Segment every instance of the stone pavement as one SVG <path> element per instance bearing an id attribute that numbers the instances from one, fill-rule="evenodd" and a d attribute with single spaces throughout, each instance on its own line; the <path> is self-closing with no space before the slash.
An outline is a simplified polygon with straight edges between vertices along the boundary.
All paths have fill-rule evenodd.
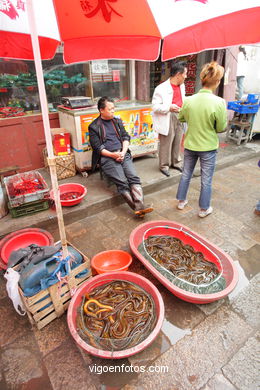
<path id="1" fill-rule="evenodd" d="M 204 219 L 197 217 L 200 177 L 193 177 L 188 197 L 190 202 L 182 212 L 177 210 L 175 196 L 177 188 L 177 180 L 159 191 L 153 192 L 146 196 L 146 201 L 153 203 L 155 211 L 145 217 L 145 221 L 156 220 L 171 220 L 182 223 L 220 247 L 231 255 L 239 271 L 240 278 L 237 287 L 226 299 L 206 305 L 197 305 L 181 301 L 160 284 L 135 257 L 130 269 L 146 277 L 154 283 L 161 293 L 165 304 L 165 319 L 161 330 L 155 341 L 145 350 L 127 359 L 115 360 L 105 360 L 87 354 L 78 348 L 69 333 L 65 315 L 51 323 L 40 331 L 31 327 L 27 318 L 17 316 L 6 293 L 4 278 L 0 276 L 0 343 L 1 353 L 0 390 L 117 390 L 255 390 L 259 389 L 259 358 L 260 290 L 259 286 L 260 272 L 259 266 L 260 248 L 260 218 L 253 213 L 255 205 L 260 196 L 259 187 L 259 177 L 260 171 L 257 165 L 259 157 L 255 154 L 246 160 L 241 159 L 215 173 L 213 189 L 213 214 Z M 133 216 L 131 210 L 124 204 L 113 206 L 112 202 L 110 207 L 86 216 L 79 217 L 66 225 L 67 237 L 75 246 L 91 258 L 94 254 L 107 249 L 118 249 L 129 250 L 129 235 L 134 228 L 143 222 Z M 58 240 L 58 230 L 51 222 L 48 229 Z"/>

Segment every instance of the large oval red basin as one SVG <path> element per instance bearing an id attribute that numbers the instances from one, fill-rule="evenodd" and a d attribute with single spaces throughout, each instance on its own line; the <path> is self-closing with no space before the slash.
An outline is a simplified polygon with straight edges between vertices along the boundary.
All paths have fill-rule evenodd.
<path id="1" fill-rule="evenodd" d="M 129 239 L 130 243 L 130 247 L 133 253 L 156 278 L 170 291 L 179 298 L 188 302 L 200 304 L 206 304 L 226 297 L 235 287 L 238 281 L 238 272 L 234 265 L 233 261 L 230 256 L 220 249 L 198 234 L 192 231 L 187 226 L 170 221 L 154 221 L 145 223 L 140 225 L 132 231 Z M 148 229 L 159 227 L 159 226 L 164 227 L 180 229 L 181 232 L 191 234 L 187 243 L 205 254 L 212 251 L 220 261 L 222 265 L 223 271 L 222 275 L 225 279 L 226 283 L 226 287 L 220 292 L 209 294 L 200 294 L 187 291 L 176 286 L 171 282 L 156 269 L 138 250 L 139 245 L 143 242 L 143 238 Z M 173 233 L 174 229 L 168 229 L 168 235 L 177 236 Z M 178 238 L 182 238 L 179 234 Z M 198 241 L 200 242 L 199 247 L 198 246 Z M 205 246 L 205 250 L 203 250 L 203 246 Z"/>
<path id="2" fill-rule="evenodd" d="M 76 292 L 71 301 L 68 308 L 67 317 L 68 326 L 72 336 L 79 346 L 88 353 L 102 358 L 113 359 L 119 359 L 134 355 L 149 346 L 157 336 L 161 328 L 164 317 L 164 304 L 161 295 L 155 286 L 147 279 L 133 272 L 122 271 L 120 272 L 115 272 L 98 275 L 85 282 Z M 157 322 L 155 327 L 147 338 L 139 344 L 134 347 L 120 351 L 107 351 L 98 349 L 90 345 L 80 337 L 77 331 L 76 319 L 78 308 L 81 304 L 82 300 L 82 296 L 99 286 L 114 280 L 120 280 L 132 282 L 144 289 L 148 293 L 151 295 L 154 301 L 157 315 Z"/>

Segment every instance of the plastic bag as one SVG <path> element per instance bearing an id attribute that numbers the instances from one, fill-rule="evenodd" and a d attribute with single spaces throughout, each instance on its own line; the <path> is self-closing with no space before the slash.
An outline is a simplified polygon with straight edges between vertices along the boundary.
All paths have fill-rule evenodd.
<path id="1" fill-rule="evenodd" d="M 18 283 L 20 278 L 20 274 L 16 271 L 11 268 L 8 268 L 5 273 L 4 276 L 7 280 L 7 282 L 6 287 L 9 298 L 12 300 L 14 308 L 19 315 L 24 316 L 26 313 L 25 308 L 20 296 L 18 289 Z"/>

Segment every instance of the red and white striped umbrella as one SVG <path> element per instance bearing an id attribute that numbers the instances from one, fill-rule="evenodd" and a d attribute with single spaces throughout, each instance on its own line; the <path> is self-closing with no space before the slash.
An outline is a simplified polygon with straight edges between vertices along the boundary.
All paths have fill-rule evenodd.
<path id="1" fill-rule="evenodd" d="M 32 0 L 34 7 L 42 59 L 49 59 L 53 57 L 59 41 L 64 43 L 64 63 L 69 63 L 100 59 L 131 59 L 152 61 L 156 60 L 159 54 L 161 42 L 163 38 L 162 57 L 163 61 L 182 55 L 200 52 L 206 49 L 221 48 L 234 45 L 255 43 L 260 41 L 260 0 L 254 0 Z M 13 58 L 34 59 L 33 54 L 27 17 L 27 0 L 0 0 L 0 57 Z"/>

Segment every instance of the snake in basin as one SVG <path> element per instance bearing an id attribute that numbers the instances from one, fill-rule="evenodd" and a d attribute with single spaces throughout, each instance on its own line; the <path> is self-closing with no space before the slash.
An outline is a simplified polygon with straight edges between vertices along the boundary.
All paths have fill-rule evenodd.
<path id="1" fill-rule="evenodd" d="M 205 259 L 203 253 L 196 251 L 191 245 L 185 245 L 179 238 L 168 236 L 151 236 L 144 240 L 145 248 L 148 254 L 162 266 L 173 273 L 174 276 L 186 281 L 197 285 L 211 283 L 219 274 L 219 270 L 215 264 Z"/>
<path id="2" fill-rule="evenodd" d="M 109 350 L 120 350 L 133 347 L 148 337 L 154 328 L 157 320 L 155 305 L 152 297 L 140 287 L 133 283 L 126 281 L 117 280 L 107 283 L 95 288 L 89 293 L 84 295 L 77 316 L 77 324 L 79 335 L 94 347 Z"/>

